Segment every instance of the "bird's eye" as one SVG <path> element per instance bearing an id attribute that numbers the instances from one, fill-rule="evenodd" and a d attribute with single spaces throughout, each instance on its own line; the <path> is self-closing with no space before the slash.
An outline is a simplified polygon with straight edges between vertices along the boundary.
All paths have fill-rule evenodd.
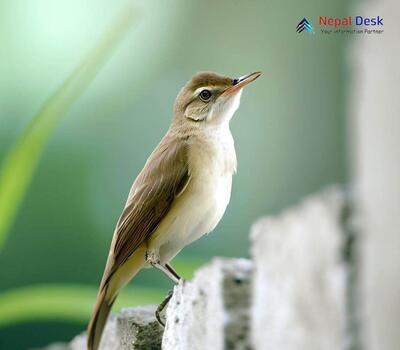
<path id="1" fill-rule="evenodd" d="M 207 101 L 210 99 L 212 95 L 210 91 L 206 89 L 205 89 L 201 91 L 199 95 L 200 99 L 206 102 Z"/>

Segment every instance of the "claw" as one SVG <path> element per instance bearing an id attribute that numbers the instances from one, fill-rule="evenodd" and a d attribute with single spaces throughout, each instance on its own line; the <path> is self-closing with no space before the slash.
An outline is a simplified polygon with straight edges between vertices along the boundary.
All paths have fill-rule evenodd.
<path id="1" fill-rule="evenodd" d="M 157 320 L 160 325 L 164 328 L 165 328 L 165 324 L 162 320 L 160 313 L 158 310 L 158 308 L 155 313 L 156 320 Z"/>
<path id="2" fill-rule="evenodd" d="M 165 322 L 162 320 L 161 315 L 162 312 L 165 308 L 169 302 L 172 297 L 173 293 L 173 290 L 170 290 L 164 300 L 160 303 L 155 312 L 155 316 L 160 325 L 165 328 Z"/>

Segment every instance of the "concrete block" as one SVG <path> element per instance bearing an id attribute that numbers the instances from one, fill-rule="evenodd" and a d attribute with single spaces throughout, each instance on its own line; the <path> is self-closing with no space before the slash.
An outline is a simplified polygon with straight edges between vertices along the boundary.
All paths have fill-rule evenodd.
<path id="1" fill-rule="evenodd" d="M 245 259 L 214 259 L 210 264 L 197 271 L 192 281 L 181 283 L 175 288 L 174 293 L 167 310 L 167 321 L 163 339 L 162 350 L 198 350 L 211 349 L 215 350 L 224 349 L 239 350 L 250 349 L 248 334 L 249 330 L 250 285 L 252 269 L 252 263 Z"/>
<path id="2" fill-rule="evenodd" d="M 129 309 L 124 309 L 116 316 L 117 330 L 116 335 L 119 341 L 119 350 L 161 350 L 161 342 L 163 331 L 164 331 L 160 324 L 156 320 L 155 315 L 156 305 L 150 305 Z"/>
<path id="3" fill-rule="evenodd" d="M 99 350 L 160 350 L 163 329 L 156 320 L 155 315 L 156 305 L 148 305 L 129 309 L 124 309 L 119 313 L 111 316 L 108 321 L 100 344 Z M 46 348 L 46 350 L 86 350 L 86 334 L 82 333 L 74 338 L 69 344 L 53 344 Z"/>
<path id="4" fill-rule="evenodd" d="M 255 350 L 336 350 L 344 348 L 346 324 L 345 298 L 346 290 L 346 268 L 341 256 L 343 247 L 345 234 L 341 226 L 341 218 L 344 201 L 342 193 L 336 189 L 332 189 L 310 197 L 297 207 L 287 210 L 277 217 L 262 218 L 253 226 L 251 235 L 252 243 L 252 254 L 254 261 L 254 278 L 252 290 L 252 308 L 251 337 Z"/>

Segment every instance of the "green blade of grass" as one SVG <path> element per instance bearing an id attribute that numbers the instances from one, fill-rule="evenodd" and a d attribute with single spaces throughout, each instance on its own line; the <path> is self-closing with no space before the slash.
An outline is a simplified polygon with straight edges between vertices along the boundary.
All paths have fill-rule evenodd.
<path id="1" fill-rule="evenodd" d="M 133 22 L 133 11 L 129 8 L 100 39 L 98 43 L 81 63 L 55 92 L 49 97 L 40 110 L 34 117 L 29 125 L 24 131 L 8 154 L 0 170 L 0 250 L 4 244 L 9 229 L 17 212 L 20 203 L 28 187 L 45 145 L 55 127 L 71 106 L 85 90 L 95 77 L 112 53 L 116 45 L 128 30 Z"/>
<path id="2" fill-rule="evenodd" d="M 14 324 L 23 322 L 43 320 L 56 320 L 60 321 L 80 323 L 84 324 L 88 321 L 92 311 L 98 288 L 94 286 L 74 285 L 44 284 L 19 288 L 0 293 L 0 327 L 8 326 Z M 142 304 L 159 303 L 165 295 L 165 291 L 154 289 L 139 287 L 133 288 L 125 288 L 119 296 L 113 309 L 118 310 L 122 307 L 134 306 Z"/>

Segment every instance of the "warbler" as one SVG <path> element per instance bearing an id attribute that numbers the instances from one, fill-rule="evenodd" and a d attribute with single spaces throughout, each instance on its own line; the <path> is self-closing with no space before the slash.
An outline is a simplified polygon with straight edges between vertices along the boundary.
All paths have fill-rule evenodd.
<path id="1" fill-rule="evenodd" d="M 187 245 L 213 230 L 221 219 L 230 200 L 233 174 L 236 172 L 237 162 L 233 139 L 229 125 L 232 116 L 239 107 L 242 89 L 262 74 L 257 72 L 237 78 L 231 78 L 210 72 L 202 72 L 194 75 L 179 92 L 174 105 L 172 121 L 166 134 L 149 157 L 144 167 L 132 185 L 125 206 L 116 226 L 94 309 L 87 331 L 87 350 L 97 350 L 111 308 L 121 289 L 144 267 L 154 266 L 167 274 L 175 283 L 179 281 L 180 277 L 170 264 L 171 260 Z"/>

